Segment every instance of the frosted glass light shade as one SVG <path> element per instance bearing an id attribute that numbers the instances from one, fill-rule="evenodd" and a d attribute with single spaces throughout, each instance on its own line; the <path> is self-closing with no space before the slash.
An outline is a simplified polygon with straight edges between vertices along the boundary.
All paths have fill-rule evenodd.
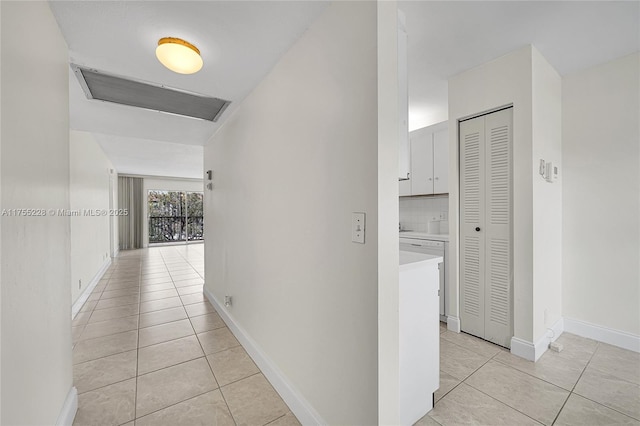
<path id="1" fill-rule="evenodd" d="M 168 37 L 162 38 L 158 41 L 158 45 L 156 49 L 156 56 L 163 65 L 174 72 L 182 74 L 192 74 L 197 72 L 203 67 L 203 61 L 200 55 L 200 51 L 193 45 L 181 39 Z"/>

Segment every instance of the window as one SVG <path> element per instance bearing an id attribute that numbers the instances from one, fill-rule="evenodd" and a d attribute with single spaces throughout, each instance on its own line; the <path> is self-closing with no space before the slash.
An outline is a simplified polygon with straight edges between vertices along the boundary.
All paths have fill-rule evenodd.
<path id="1" fill-rule="evenodd" d="M 199 241 L 204 240 L 203 223 L 203 192 L 198 192 L 150 190 L 148 194 L 149 244 L 157 243 Z"/>

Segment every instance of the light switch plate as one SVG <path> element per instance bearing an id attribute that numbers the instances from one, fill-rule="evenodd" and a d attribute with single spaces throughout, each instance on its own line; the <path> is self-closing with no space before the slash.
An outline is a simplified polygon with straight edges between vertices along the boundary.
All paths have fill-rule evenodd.
<path id="1" fill-rule="evenodd" d="M 360 243 L 365 244 L 365 213 L 358 212 L 354 212 L 352 215 L 352 242 Z"/>

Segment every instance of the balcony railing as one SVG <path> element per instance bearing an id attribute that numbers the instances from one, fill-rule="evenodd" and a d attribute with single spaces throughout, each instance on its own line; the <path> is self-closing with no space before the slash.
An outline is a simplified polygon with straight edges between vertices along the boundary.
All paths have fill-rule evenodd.
<path id="1" fill-rule="evenodd" d="M 182 241 L 192 241 L 203 240 L 203 216 L 194 216 L 188 218 L 188 224 L 185 217 L 165 217 L 151 216 L 149 219 L 149 243 L 158 243 Z"/>

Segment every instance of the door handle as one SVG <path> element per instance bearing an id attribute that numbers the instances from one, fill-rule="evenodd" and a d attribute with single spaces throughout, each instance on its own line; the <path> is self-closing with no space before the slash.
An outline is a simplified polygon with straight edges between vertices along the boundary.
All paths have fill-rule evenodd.
<path id="1" fill-rule="evenodd" d="M 480 227 L 476 227 L 475 230 L 476 231 L 478 232 L 482 229 Z"/>

